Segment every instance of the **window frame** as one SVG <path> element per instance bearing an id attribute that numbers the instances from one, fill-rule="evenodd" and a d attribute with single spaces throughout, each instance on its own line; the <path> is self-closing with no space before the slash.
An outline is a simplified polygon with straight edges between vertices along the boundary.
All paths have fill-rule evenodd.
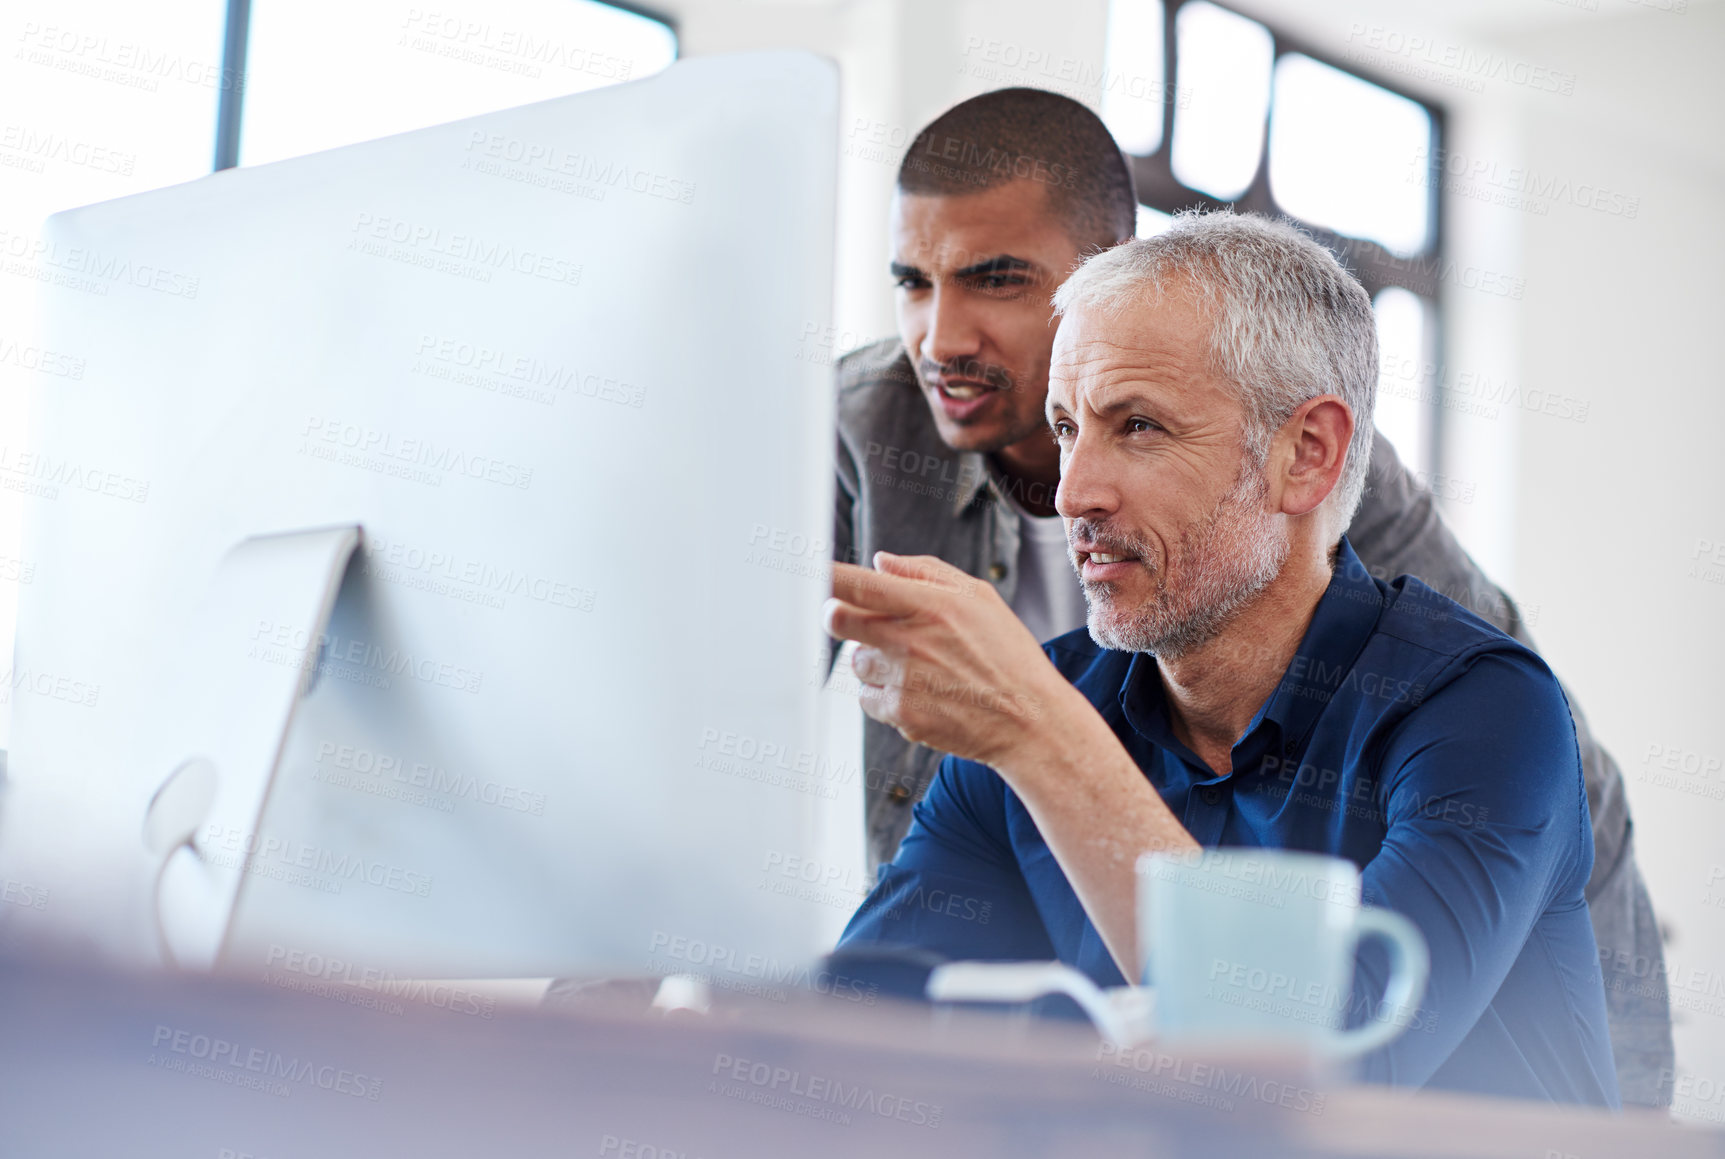
<path id="1" fill-rule="evenodd" d="M 224 83 L 219 89 L 212 173 L 237 166 L 243 125 L 243 105 L 245 70 L 251 32 L 251 0 L 228 0 L 224 23 L 222 75 Z M 655 8 L 622 0 L 590 0 L 596 3 L 662 24 L 671 33 L 675 47 L 673 62 L 681 58 L 682 39 L 676 20 L 670 15 Z"/>
<path id="2" fill-rule="evenodd" d="M 1412 257 L 1400 257 L 1375 241 L 1350 236 L 1313 224 L 1279 207 L 1269 183 L 1270 118 L 1275 116 L 1274 87 L 1253 181 L 1235 201 L 1225 201 L 1181 183 L 1173 174 L 1171 159 L 1179 88 L 1177 16 L 1188 0 L 1163 0 L 1163 65 L 1162 138 L 1155 152 L 1145 155 L 1126 153 L 1140 204 L 1168 215 L 1193 207 L 1209 210 L 1230 208 L 1294 222 L 1331 251 L 1356 276 L 1374 302 L 1381 289 L 1396 287 L 1412 291 L 1426 306 L 1423 364 L 1433 367 L 1425 419 L 1424 452 L 1435 470 L 1443 451 L 1442 352 L 1443 295 L 1441 289 L 1445 244 L 1442 149 L 1447 136 L 1447 112 L 1441 104 L 1406 90 L 1374 71 L 1342 60 L 1269 22 L 1219 0 L 1205 1 L 1264 27 L 1272 38 L 1271 75 L 1285 54 L 1297 53 L 1413 102 L 1429 113 L 1432 129 L 1427 154 L 1428 235 L 1425 247 Z"/>

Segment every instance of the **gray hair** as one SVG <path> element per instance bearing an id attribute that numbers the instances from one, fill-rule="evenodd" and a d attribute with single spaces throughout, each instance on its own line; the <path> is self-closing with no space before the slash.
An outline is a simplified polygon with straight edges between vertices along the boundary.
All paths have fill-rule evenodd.
<path id="1" fill-rule="evenodd" d="M 1156 236 L 1130 241 L 1091 257 L 1054 293 L 1054 312 L 1063 315 L 1081 308 L 1116 316 L 1134 306 L 1153 303 L 1169 290 L 1188 291 L 1210 320 L 1212 369 L 1234 384 L 1246 412 L 1245 438 L 1248 452 L 1261 467 L 1273 435 L 1302 403 L 1321 394 L 1335 394 L 1349 404 L 1355 423 L 1337 488 L 1324 502 L 1338 517 L 1337 538 L 1350 522 L 1363 493 L 1371 449 L 1379 357 L 1373 306 L 1365 290 L 1329 251 L 1296 227 L 1258 215 L 1188 210 L 1178 215 L 1171 227 Z"/>

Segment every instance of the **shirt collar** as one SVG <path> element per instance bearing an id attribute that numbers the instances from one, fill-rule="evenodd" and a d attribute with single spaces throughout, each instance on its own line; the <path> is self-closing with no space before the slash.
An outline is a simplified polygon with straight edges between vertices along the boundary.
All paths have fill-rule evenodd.
<path id="1" fill-rule="evenodd" d="M 1385 603 L 1383 594 L 1344 536 L 1339 542 L 1329 584 L 1316 607 L 1306 633 L 1275 691 L 1254 717 L 1235 749 L 1266 723 L 1275 723 L 1286 741 L 1298 744 L 1341 686 L 1373 632 Z M 1147 741 L 1198 761 L 1173 733 L 1160 674 L 1153 655 L 1143 652 L 1133 657 L 1118 698 L 1128 723 Z"/>
<path id="2" fill-rule="evenodd" d="M 1330 584 L 1321 598 L 1299 648 L 1260 717 L 1279 723 L 1285 739 L 1300 742 L 1343 684 L 1374 631 L 1385 605 L 1385 596 L 1344 535 L 1338 543 Z"/>

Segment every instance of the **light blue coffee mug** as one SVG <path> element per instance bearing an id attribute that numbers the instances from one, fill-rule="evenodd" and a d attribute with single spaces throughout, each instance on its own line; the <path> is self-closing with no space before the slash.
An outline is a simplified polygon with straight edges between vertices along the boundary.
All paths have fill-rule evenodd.
<path id="1" fill-rule="evenodd" d="M 1146 854 L 1138 860 L 1138 938 L 1146 983 L 1155 987 L 1155 1030 L 1161 1039 L 1243 1040 L 1294 1045 L 1331 1058 L 1351 1059 L 1381 1046 L 1430 1015 L 1418 1010 L 1429 972 L 1429 953 L 1419 930 L 1399 913 L 1360 904 L 1360 873 L 1351 861 L 1314 853 L 1258 848 L 1221 848 L 1190 854 Z M 1356 953 L 1362 940 L 1381 938 L 1389 952 L 1390 972 L 1383 997 L 1354 1029 L 1344 1029 L 1350 1012 Z"/>

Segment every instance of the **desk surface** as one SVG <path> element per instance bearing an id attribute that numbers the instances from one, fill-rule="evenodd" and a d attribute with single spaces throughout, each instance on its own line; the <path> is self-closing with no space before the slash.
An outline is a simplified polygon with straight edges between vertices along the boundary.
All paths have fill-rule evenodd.
<path id="1" fill-rule="evenodd" d="M 234 978 L 123 975 L 41 961 L 0 961 L 0 1154 L 283 1159 L 344 1156 L 614 1156 L 618 1159 L 718 1159 L 766 1156 L 1231 1156 L 1458 1156 L 1527 1159 L 1725 1156 L 1725 1134 L 1681 1128 L 1648 1111 L 1611 1115 L 1520 1102 L 1333 1085 L 1295 1059 L 1175 1056 L 1150 1049 L 1114 1057 L 1078 1028 L 985 1016 L 932 1018 L 925 1009 L 792 995 L 783 1002 L 722 1000 L 711 1015 L 663 1017 L 520 1009 L 417 983 L 402 991 L 328 988 L 312 994 Z"/>

